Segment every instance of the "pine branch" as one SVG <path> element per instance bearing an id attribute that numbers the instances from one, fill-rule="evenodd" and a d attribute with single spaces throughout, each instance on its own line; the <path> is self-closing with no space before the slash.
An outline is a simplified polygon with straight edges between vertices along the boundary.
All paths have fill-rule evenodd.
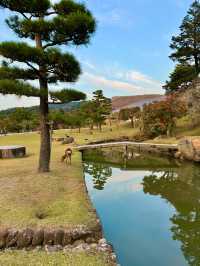
<path id="1" fill-rule="evenodd" d="M 54 78 L 56 77 L 56 79 L 62 82 L 75 82 L 80 74 L 81 73 L 81 69 L 79 63 L 75 58 L 74 56 L 68 53 L 61 53 L 60 50 L 54 48 L 50 48 L 45 52 L 46 58 L 46 62 L 48 62 L 46 65 L 47 71 L 48 73 L 53 74 Z"/>
<path id="2" fill-rule="evenodd" d="M 50 97 L 53 103 L 57 103 L 58 104 L 63 103 L 67 103 L 73 101 L 77 101 L 84 100 L 86 99 L 86 95 L 83 93 L 79 91 L 72 89 L 64 89 L 60 91 L 50 91 Z"/>
<path id="3" fill-rule="evenodd" d="M 41 64 L 42 60 L 44 60 L 44 52 L 40 49 L 32 47 L 25 43 L 6 42 L 2 42 L 0 45 L 0 55 L 4 56 L 3 57 L 11 59 L 12 61 L 16 61 L 26 63 Z"/>
<path id="4" fill-rule="evenodd" d="M 27 83 L 25 83 L 21 81 L 16 80 L 2 79 L 4 80 L 0 80 L 0 93 L 4 95 L 9 94 L 11 94 L 19 96 L 36 97 L 40 97 L 40 90 L 34 87 Z"/>
<path id="5" fill-rule="evenodd" d="M 30 14 L 35 17 L 39 17 L 41 14 L 45 14 L 51 6 L 50 1 L 48 0 L 8 0 L 0 0 L 0 7 L 7 8 L 12 11 L 18 12 L 20 14 Z"/>
<path id="6" fill-rule="evenodd" d="M 13 67 L 3 66 L 0 69 L 0 78 L 3 79 L 16 79 L 29 80 L 33 80 L 38 79 L 38 75 L 35 71 L 28 69 L 21 69 L 17 67 Z"/>
<path id="7" fill-rule="evenodd" d="M 74 39 L 71 38 L 67 38 L 59 41 L 51 41 L 49 42 L 45 45 L 43 47 L 44 50 L 48 48 L 53 47 L 58 45 L 62 45 L 70 42 Z"/>

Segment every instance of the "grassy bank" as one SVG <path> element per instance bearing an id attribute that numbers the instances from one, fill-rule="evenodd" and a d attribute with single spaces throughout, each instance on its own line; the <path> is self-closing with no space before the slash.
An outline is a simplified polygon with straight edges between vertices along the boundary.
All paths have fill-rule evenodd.
<path id="1" fill-rule="evenodd" d="M 97 254 L 77 253 L 68 253 L 60 252 L 48 254 L 44 252 L 30 252 L 20 251 L 16 251 L 14 252 L 4 252 L 0 253 L 0 265 L 5 266 L 109 266 L 109 264 L 106 259 L 106 256 Z"/>

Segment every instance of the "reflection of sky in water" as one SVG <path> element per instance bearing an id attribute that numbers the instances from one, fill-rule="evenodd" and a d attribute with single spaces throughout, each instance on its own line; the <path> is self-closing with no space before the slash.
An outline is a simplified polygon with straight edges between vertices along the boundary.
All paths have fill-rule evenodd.
<path id="1" fill-rule="evenodd" d="M 88 189 L 93 202 L 102 221 L 106 238 L 113 244 L 119 259 L 119 263 L 123 266 L 183 266 L 188 265 L 185 260 L 182 254 L 179 241 L 172 241 L 172 234 L 170 230 L 172 226 L 170 219 L 173 215 L 175 211 L 173 207 L 165 200 L 158 196 L 152 196 L 148 194 L 144 194 L 142 183 L 144 177 L 153 173 L 149 171 L 129 171 L 113 168 L 112 177 L 108 178 L 104 191 L 99 191 L 93 188 L 92 178 L 86 173 L 86 180 Z"/>

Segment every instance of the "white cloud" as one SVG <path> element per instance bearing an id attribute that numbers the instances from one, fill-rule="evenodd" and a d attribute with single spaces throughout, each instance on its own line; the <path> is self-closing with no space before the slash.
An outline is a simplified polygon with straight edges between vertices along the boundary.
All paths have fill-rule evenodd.
<path id="1" fill-rule="evenodd" d="M 120 90 L 123 95 L 123 91 L 133 95 L 139 94 L 162 93 L 162 88 L 160 83 L 156 81 L 154 81 L 149 78 L 147 78 L 141 74 L 139 76 L 139 72 L 136 72 L 138 76 L 134 75 L 130 78 L 132 79 L 126 80 L 110 79 L 104 76 L 105 75 L 100 75 L 88 72 L 85 72 L 82 77 L 81 80 L 85 83 L 95 87 L 96 88 L 107 89 Z M 134 84 L 133 81 L 140 81 L 136 84 Z M 146 82 L 148 84 L 142 84 Z M 113 93 L 114 95 L 114 90 Z"/>
<path id="2" fill-rule="evenodd" d="M 95 70 L 96 68 L 96 66 L 89 61 L 85 60 L 83 60 L 82 63 L 83 65 L 92 70 Z"/>
<path id="3" fill-rule="evenodd" d="M 118 8 L 115 8 L 106 10 L 105 11 L 98 14 L 96 14 L 97 20 L 100 24 L 113 25 L 117 26 L 124 29 L 131 28 L 129 27 L 133 25 L 133 18 L 128 14 L 126 10 L 123 10 Z"/>
<path id="4" fill-rule="evenodd" d="M 113 95 L 115 94 L 114 90 L 120 90 L 122 94 L 126 92 L 126 93 L 134 95 L 137 94 L 142 94 L 163 93 L 162 84 L 160 81 L 156 80 L 149 76 L 136 70 L 132 69 L 123 69 L 118 62 L 114 62 L 110 65 L 108 64 L 105 66 L 95 66 L 92 62 L 88 65 L 84 63 L 84 72 L 80 80 L 82 82 L 86 85 L 90 85 L 90 87 L 105 89 L 113 89 Z M 84 62 L 86 60 L 80 60 Z"/>
<path id="5" fill-rule="evenodd" d="M 140 82 L 148 84 L 162 87 L 162 83 L 158 81 L 157 81 L 150 77 L 140 72 L 136 71 L 129 71 L 127 74 L 127 79 L 134 82 Z"/>
<path id="6" fill-rule="evenodd" d="M 0 95 L 0 110 L 2 110 L 15 107 L 24 107 L 37 105 L 39 104 L 39 100 L 35 98 L 24 97 L 20 97 L 20 98 L 16 96 L 8 95 Z"/>
<path id="7" fill-rule="evenodd" d="M 82 79 L 86 80 L 85 81 L 98 88 L 109 88 L 114 89 L 125 90 L 132 93 L 136 90 L 141 89 L 137 86 L 134 86 L 134 85 L 127 82 L 118 81 L 118 80 L 107 79 L 106 77 L 99 75 L 94 74 L 87 72 L 86 71 L 83 75 Z"/>

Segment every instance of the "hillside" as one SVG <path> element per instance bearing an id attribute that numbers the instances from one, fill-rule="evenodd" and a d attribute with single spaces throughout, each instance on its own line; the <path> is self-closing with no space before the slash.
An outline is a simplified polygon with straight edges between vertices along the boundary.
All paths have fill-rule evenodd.
<path id="1" fill-rule="evenodd" d="M 127 108 L 135 107 L 136 106 L 141 107 L 145 104 L 147 104 L 155 101 L 159 101 L 163 99 L 164 99 L 164 95 L 154 94 L 150 95 L 146 95 L 128 96 L 117 96 L 112 98 L 112 106 L 114 111 L 119 111 L 120 109 Z"/>
<path id="2" fill-rule="evenodd" d="M 51 110 L 57 110 L 61 109 L 67 112 L 69 112 L 73 110 L 75 110 L 79 108 L 81 104 L 81 102 L 69 102 L 71 103 L 59 104 L 49 104 L 50 111 Z M 4 110 L 0 110 L 0 115 L 5 116 L 3 115 L 8 115 L 16 111 L 17 108 L 11 108 Z M 39 111 L 39 106 L 34 106 L 30 107 L 25 107 L 25 109 L 33 112 L 36 111 L 36 112 Z"/>

